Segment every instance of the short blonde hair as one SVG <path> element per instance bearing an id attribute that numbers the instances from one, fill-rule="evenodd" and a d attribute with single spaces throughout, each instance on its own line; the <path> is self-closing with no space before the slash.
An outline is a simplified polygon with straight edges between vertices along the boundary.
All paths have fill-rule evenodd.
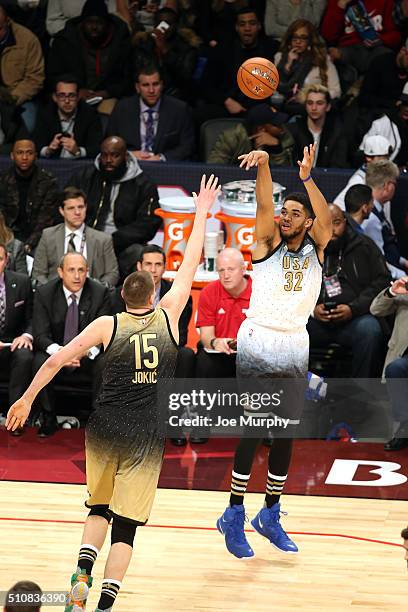
<path id="1" fill-rule="evenodd" d="M 390 160 L 381 159 L 381 160 L 374 161 L 367 165 L 366 174 L 366 184 L 373 189 L 381 187 L 387 182 L 396 180 L 400 174 L 398 166 Z"/>
<path id="2" fill-rule="evenodd" d="M 324 95 L 328 104 L 331 102 L 331 97 L 328 88 L 323 85 L 315 83 L 317 84 L 311 84 L 304 87 L 300 92 L 298 98 L 301 103 L 305 104 L 307 98 L 310 93 L 316 93 Z"/>

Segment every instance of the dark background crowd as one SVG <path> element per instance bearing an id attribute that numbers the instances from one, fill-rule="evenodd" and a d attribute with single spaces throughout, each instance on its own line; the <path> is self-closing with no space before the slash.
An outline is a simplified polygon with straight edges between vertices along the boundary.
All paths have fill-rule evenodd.
<path id="1" fill-rule="evenodd" d="M 158 302 L 170 285 L 164 279 L 165 253 L 148 245 L 160 227 L 158 189 L 145 164 L 190 163 L 237 165 L 239 155 L 260 147 L 269 153 L 272 166 L 295 168 L 305 145 L 316 143 L 316 168 L 350 168 L 353 176 L 332 202 L 333 238 L 326 250 L 324 276 L 338 279 L 341 289 L 335 297 L 328 294 L 326 283 L 309 326 L 312 353 L 321 364 L 323 352 L 333 345 L 350 353 L 348 375 L 368 378 L 382 375 L 389 336 L 398 341 L 399 351 L 387 356 L 385 377 L 408 378 L 406 299 L 398 291 L 408 273 L 408 213 L 394 215 L 392 204 L 396 187 L 408 164 L 408 2 L 404 0 L 120 0 L 12 0 L 0 2 L 0 152 L 11 159 L 0 175 L 0 375 L 8 379 L 10 404 L 19 396 L 44 361 L 97 316 L 121 311 L 120 285 L 127 274 L 138 267 L 154 274 Z M 218 321 L 208 306 L 224 298 L 249 299 L 250 291 L 241 260 L 227 252 L 224 257 L 233 257 L 228 270 L 238 270 L 234 291 L 224 288 L 222 267 L 217 287 L 199 317 L 202 340 L 196 357 L 186 346 L 191 307 L 189 303 L 181 322 L 178 376 L 205 376 L 214 371 L 233 376 L 231 341 L 236 337 L 235 323 Z M 272 98 L 260 102 L 245 97 L 236 84 L 237 68 L 250 57 L 266 57 L 277 65 L 281 81 Z M 100 349 L 96 349 L 64 369 L 61 378 L 71 386 L 98 385 Z M 57 427 L 55 401 L 51 387 L 39 397 L 40 435 L 51 435 Z M 73 164 L 64 191 L 43 158 Z M 217 366 L 203 349 L 215 348 L 223 356 Z M 386 294 L 384 305 L 381 296 L 392 281 L 398 295 Z M 408 415 L 398 414 L 395 422 L 408 421 Z M 396 439 L 408 439 L 403 430 Z M 88 166 L 77 162 L 89 158 Z"/>

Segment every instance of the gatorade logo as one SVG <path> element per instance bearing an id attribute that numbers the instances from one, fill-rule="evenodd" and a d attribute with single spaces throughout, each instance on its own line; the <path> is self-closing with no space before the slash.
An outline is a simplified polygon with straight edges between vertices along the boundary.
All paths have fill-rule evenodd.
<path id="1" fill-rule="evenodd" d="M 183 239 L 183 222 L 172 222 L 168 227 L 168 234 L 169 238 L 173 241 L 179 241 Z"/>
<path id="2" fill-rule="evenodd" d="M 253 244 L 254 240 L 254 227 L 246 227 L 244 226 L 238 230 L 236 235 L 237 239 L 237 243 L 242 245 L 249 246 Z"/>

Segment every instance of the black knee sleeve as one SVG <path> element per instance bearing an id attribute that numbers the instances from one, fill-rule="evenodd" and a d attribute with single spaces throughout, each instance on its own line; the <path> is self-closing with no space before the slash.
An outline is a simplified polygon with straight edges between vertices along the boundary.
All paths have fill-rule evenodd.
<path id="1" fill-rule="evenodd" d="M 111 542 L 112 545 L 119 542 L 127 544 L 133 548 L 133 544 L 136 531 L 137 525 L 126 520 L 120 517 L 114 516 L 112 525 Z"/>
<path id="2" fill-rule="evenodd" d="M 106 519 L 108 523 L 112 520 L 112 515 L 109 509 L 109 505 L 95 505 L 91 507 L 88 517 L 89 516 L 100 516 Z"/>

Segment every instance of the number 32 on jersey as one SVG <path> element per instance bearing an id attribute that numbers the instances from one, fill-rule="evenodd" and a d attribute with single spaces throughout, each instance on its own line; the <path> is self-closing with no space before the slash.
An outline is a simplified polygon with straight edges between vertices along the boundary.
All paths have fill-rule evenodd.
<path id="1" fill-rule="evenodd" d="M 288 271 L 284 275 L 285 283 L 283 287 L 285 291 L 302 291 L 303 270 L 306 270 L 309 266 L 309 257 L 307 257 L 302 261 L 297 257 L 291 257 L 287 255 L 283 257 L 283 269 Z"/>

